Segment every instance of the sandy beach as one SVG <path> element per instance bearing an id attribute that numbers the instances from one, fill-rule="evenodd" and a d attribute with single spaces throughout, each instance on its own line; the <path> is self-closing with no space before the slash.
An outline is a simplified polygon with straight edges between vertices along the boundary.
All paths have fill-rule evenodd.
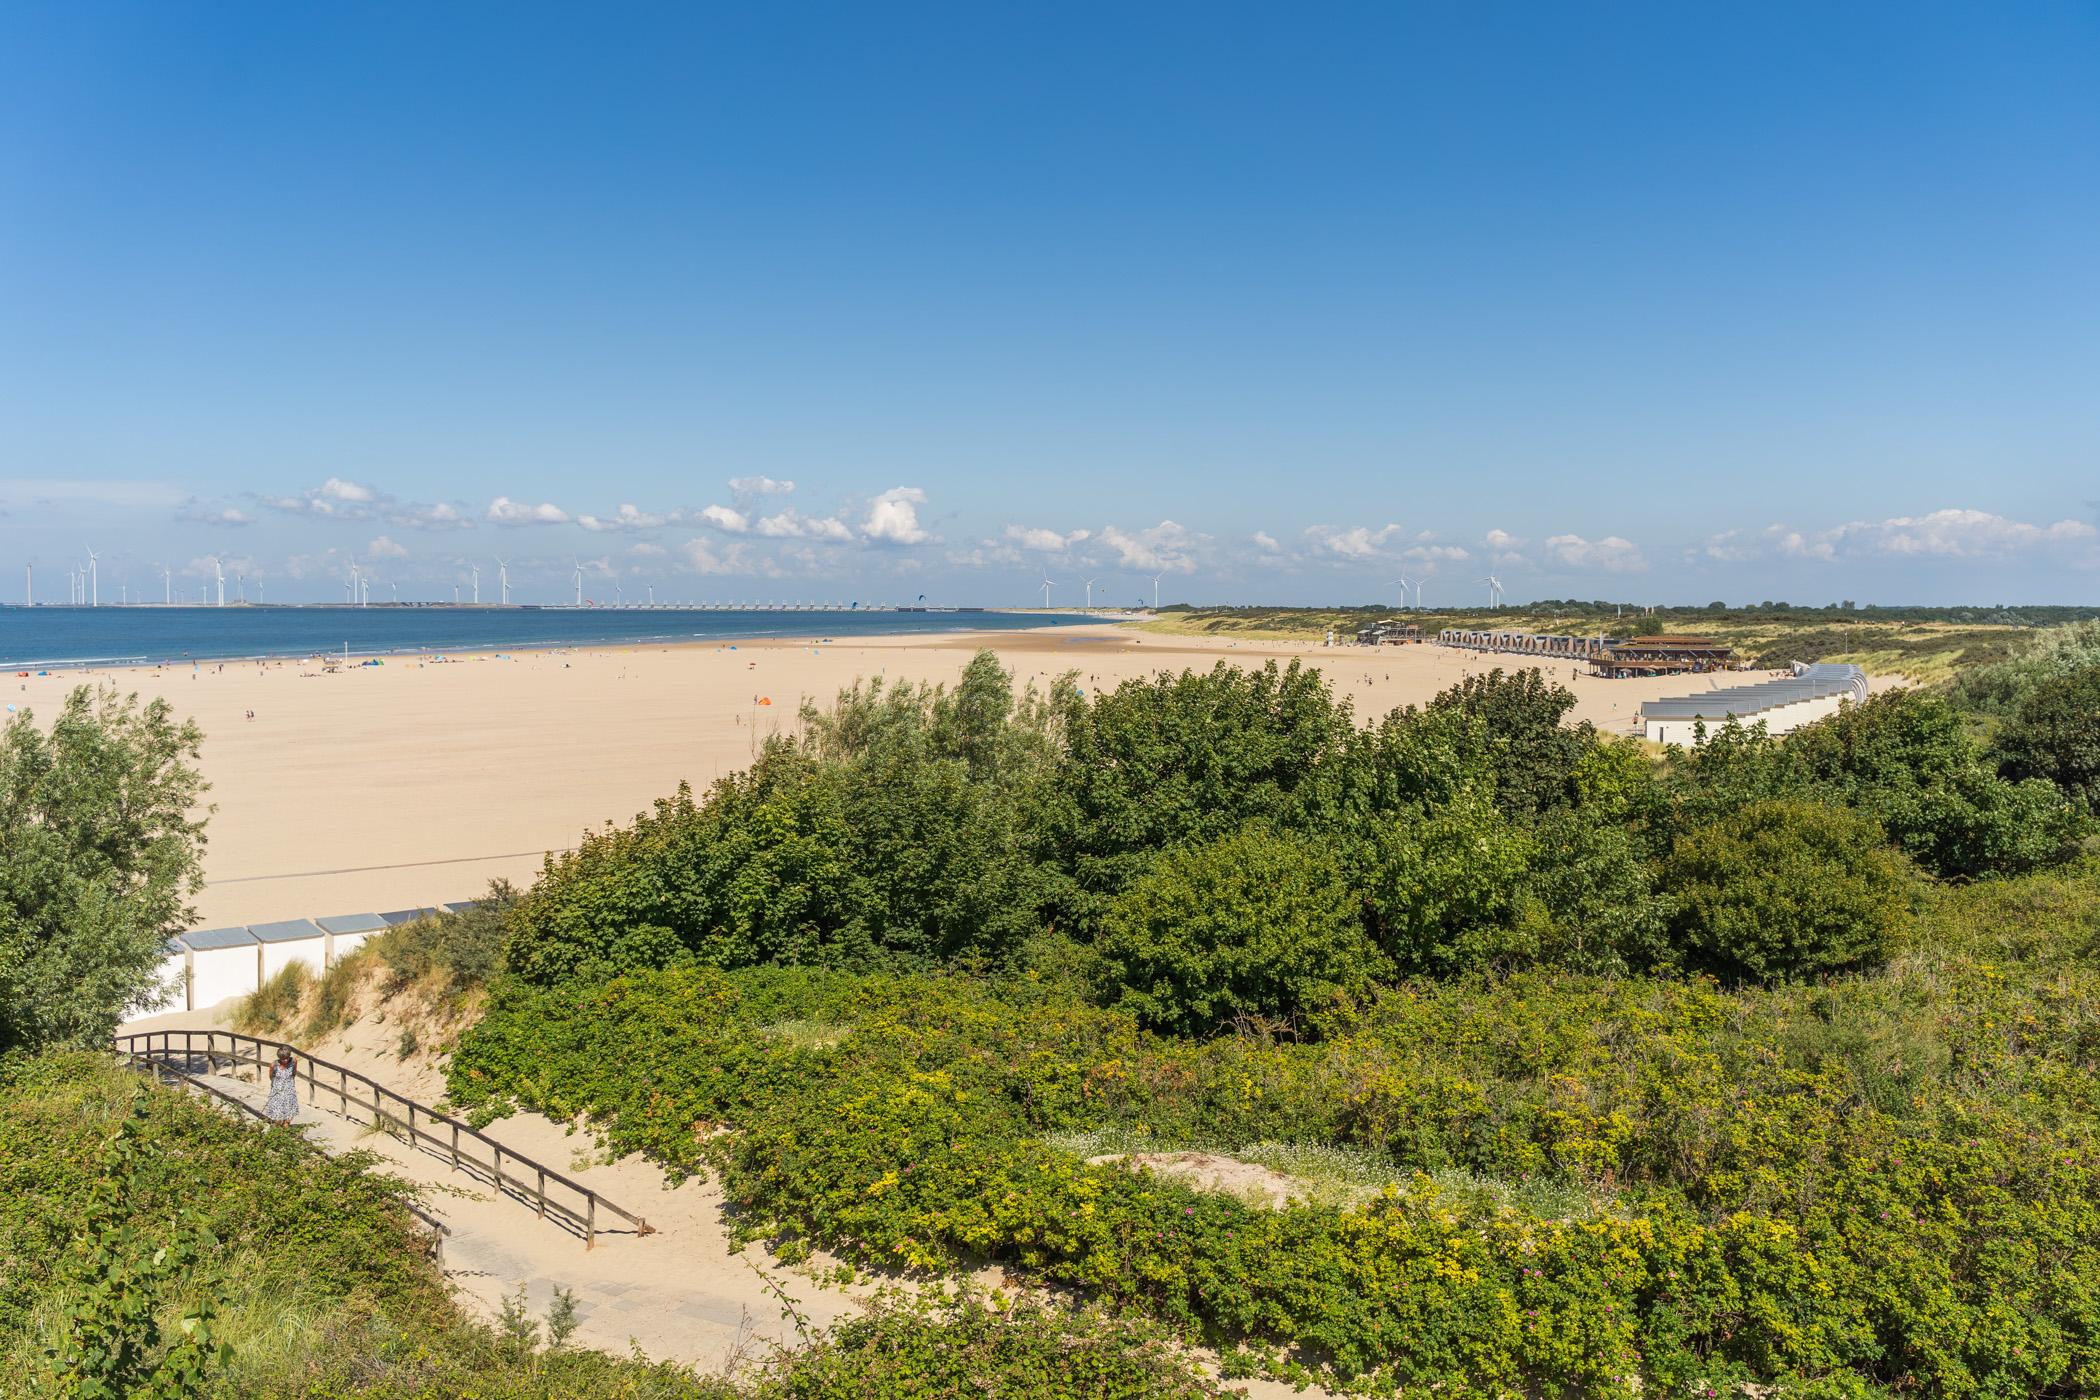
<path id="1" fill-rule="evenodd" d="M 860 639 L 840 646 L 793 640 L 394 657 L 325 674 L 313 661 L 243 662 L 11 676 L 9 701 L 47 714 L 64 691 L 87 680 L 163 697 L 204 730 L 203 764 L 213 805 L 199 926 L 410 907 L 475 896 L 495 877 L 529 882 L 547 851 L 568 848 L 589 827 L 628 820 L 685 778 L 699 788 L 746 765 L 765 735 L 793 726 L 803 697 L 826 700 L 857 677 L 952 682 L 976 649 L 993 648 L 1020 681 L 1045 685 L 1070 670 L 1088 691 L 1156 672 L 1295 659 L 1320 667 L 1362 718 L 1425 701 L 1466 674 L 1516 662 L 1424 645 L 1376 649 L 1182 638 L 1105 625 L 1034 631 Z M 1545 668 L 1578 695 L 1577 716 L 1624 734 L 1644 698 L 1701 691 L 1729 678 L 1596 680 L 1566 661 Z"/>

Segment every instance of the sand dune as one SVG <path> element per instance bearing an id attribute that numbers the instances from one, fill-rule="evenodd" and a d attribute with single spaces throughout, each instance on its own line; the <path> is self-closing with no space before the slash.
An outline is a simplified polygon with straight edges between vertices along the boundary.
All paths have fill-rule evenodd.
<path id="1" fill-rule="evenodd" d="M 1071 670 L 1088 690 L 1162 670 L 1296 658 L 1321 667 L 1363 717 L 1424 700 L 1469 672 L 1491 669 L 1494 660 L 1429 646 L 1378 649 L 1176 638 L 1108 626 L 862 640 L 839 646 L 787 641 L 393 658 L 329 674 L 313 663 L 231 663 L 14 678 L 13 702 L 45 710 L 83 678 L 163 696 L 205 730 L 204 766 L 215 806 L 198 921 L 204 925 L 404 907 L 472 896 L 496 876 L 529 881 L 546 851 L 571 846 L 586 827 L 628 819 L 685 778 L 700 787 L 747 764 L 764 735 L 792 726 L 803 696 L 826 699 L 856 677 L 952 681 L 977 648 L 992 647 L 1021 680 L 1044 684 Z M 1606 682 L 1559 661 L 1546 668 L 1578 695 L 1578 716 L 1625 733 L 1642 698 L 1708 689 L 1714 677 Z"/>

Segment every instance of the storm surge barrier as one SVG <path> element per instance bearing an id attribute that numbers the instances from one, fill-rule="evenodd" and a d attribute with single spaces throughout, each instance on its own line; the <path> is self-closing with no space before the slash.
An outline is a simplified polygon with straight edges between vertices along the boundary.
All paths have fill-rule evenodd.
<path id="1" fill-rule="evenodd" d="M 254 1106 L 209 1084 L 202 1076 L 253 1068 L 264 1083 L 279 1051 L 288 1049 L 308 1103 L 358 1124 L 372 1126 L 521 1204 L 592 1245 L 599 1234 L 654 1234 L 647 1220 L 613 1204 L 596 1191 L 498 1141 L 460 1119 L 406 1097 L 349 1068 L 317 1058 L 289 1044 L 223 1030 L 166 1030 L 117 1035 L 112 1048 L 134 1066 L 171 1075 L 255 1114 Z"/>

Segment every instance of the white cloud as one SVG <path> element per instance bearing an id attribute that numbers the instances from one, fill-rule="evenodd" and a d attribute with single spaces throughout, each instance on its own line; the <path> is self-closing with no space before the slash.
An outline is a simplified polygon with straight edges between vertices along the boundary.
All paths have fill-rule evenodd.
<path id="1" fill-rule="evenodd" d="M 685 540 L 678 548 L 679 558 L 686 570 L 703 575 L 722 575 L 777 574 L 778 570 L 768 559 L 751 556 L 745 544 L 733 541 L 719 547 L 705 536 Z"/>
<path id="2" fill-rule="evenodd" d="M 1569 570 L 1626 573 L 1645 571 L 1648 565 L 1639 548 L 1622 537 L 1608 536 L 1594 542 L 1572 533 L 1551 536 L 1544 543 L 1545 556 L 1549 562 Z"/>
<path id="3" fill-rule="evenodd" d="M 1083 528 L 1062 534 L 1052 529 L 1008 524 L 1003 531 L 1004 538 L 1022 549 L 1040 553 L 1060 553 L 1091 538 L 1092 532 Z"/>
<path id="4" fill-rule="evenodd" d="M 797 488 L 793 480 L 778 480 L 762 475 L 734 477 L 727 482 L 732 492 L 741 497 L 790 494 Z"/>
<path id="5" fill-rule="evenodd" d="M 622 503 L 610 518 L 580 513 L 575 520 L 584 529 L 595 532 L 643 530 L 657 528 L 668 523 L 669 517 L 641 511 L 631 503 Z"/>
<path id="6" fill-rule="evenodd" d="M 1400 533 L 1401 526 L 1391 523 L 1376 529 L 1364 525 L 1345 529 L 1322 525 L 1311 526 L 1305 533 L 1310 546 L 1315 552 L 1351 560 L 1366 560 L 1381 556 L 1387 543 Z"/>
<path id="7" fill-rule="evenodd" d="M 801 538 L 837 542 L 850 541 L 853 537 L 852 529 L 843 521 L 833 517 L 802 517 L 790 507 L 774 515 L 760 518 L 752 526 L 755 533 L 763 537 L 784 539 Z"/>
<path id="8" fill-rule="evenodd" d="M 1936 560 L 1979 562 L 2041 558 L 2076 565 L 2100 564 L 2100 531 L 2088 523 L 2068 518 L 2045 524 L 2027 523 L 1976 509 L 1947 508 L 1920 515 L 1856 521 L 1813 532 L 1778 523 L 1756 530 L 1726 530 L 1710 536 L 1688 556 L 1721 563 L 1739 563 L 1774 557 L 1823 561 Z"/>
<path id="9" fill-rule="evenodd" d="M 861 535 L 870 540 L 900 545 L 915 545 L 928 542 L 934 538 L 919 522 L 918 509 L 928 498 L 921 488 L 899 486 L 875 497 L 860 528 Z"/>
<path id="10" fill-rule="evenodd" d="M 254 523 L 253 518 L 236 507 L 207 502 L 192 498 L 183 503 L 177 513 L 179 518 L 192 522 L 236 528 Z"/>
<path id="11" fill-rule="evenodd" d="M 1164 520 L 1156 525 L 1130 534 L 1112 525 L 1103 528 L 1099 537 L 1101 542 L 1116 553 L 1118 563 L 1124 567 L 1155 572 L 1193 572 L 1195 565 L 1192 552 L 1203 539 L 1172 520 Z"/>
<path id="12" fill-rule="evenodd" d="M 711 504 L 697 514 L 700 520 L 714 528 L 730 534 L 741 534 L 750 530 L 750 518 L 743 512 L 724 506 Z"/>
<path id="13" fill-rule="evenodd" d="M 499 526 L 508 527 L 561 524 L 570 523 L 569 514 L 548 502 L 532 505 L 499 495 L 489 505 L 486 515 L 488 521 Z"/>
<path id="14" fill-rule="evenodd" d="M 1414 545 L 1401 552 L 1400 558 L 1422 566 L 1431 572 L 1439 563 L 1455 563 L 1467 561 L 1472 557 L 1470 551 L 1458 545 Z"/>
<path id="15" fill-rule="evenodd" d="M 313 494 L 317 499 L 353 505 L 367 505 L 379 500 L 379 493 L 371 486 L 331 476 Z"/>
<path id="16" fill-rule="evenodd" d="M 1279 541 L 1265 531 L 1256 530 L 1250 537 L 1252 543 L 1258 548 L 1267 553 L 1276 554 L 1282 552 L 1282 546 Z"/>
<path id="17" fill-rule="evenodd" d="M 1931 558 L 1961 560 L 1997 559 L 2036 554 L 2091 554 L 2100 538 L 2100 530 L 2082 521 L 2065 519 L 2044 525 L 2021 522 L 1980 510 L 1949 508 L 1914 517 L 1893 517 L 1877 522 L 1853 521 L 1801 542 L 1800 551 L 1816 558 L 1863 555 L 1891 558 Z"/>
<path id="18" fill-rule="evenodd" d="M 439 502 L 430 504 L 401 503 L 389 505 L 383 514 L 387 522 L 400 527 L 429 530 L 471 529 L 475 523 L 466 513 L 450 503 Z"/>
<path id="19" fill-rule="evenodd" d="M 408 558 L 409 551 L 386 536 L 380 535 L 369 542 L 366 553 L 374 558 Z"/>
<path id="20" fill-rule="evenodd" d="M 663 546 L 647 542 L 641 542 L 630 546 L 627 552 L 631 557 L 644 558 L 657 558 L 666 557 L 668 552 Z"/>

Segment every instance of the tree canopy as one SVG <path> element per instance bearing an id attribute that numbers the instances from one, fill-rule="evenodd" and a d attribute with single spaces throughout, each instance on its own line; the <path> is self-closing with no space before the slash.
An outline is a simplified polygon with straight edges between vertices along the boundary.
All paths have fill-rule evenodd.
<path id="1" fill-rule="evenodd" d="M 167 703 L 81 687 L 68 694 L 48 731 L 27 710 L 12 717 L 0 733 L 0 1051 L 103 1043 L 127 1011 L 153 990 L 165 943 L 188 925 L 200 881 L 205 822 L 196 809 L 206 786 L 195 766 L 202 737 L 194 724 L 175 721 Z"/>

